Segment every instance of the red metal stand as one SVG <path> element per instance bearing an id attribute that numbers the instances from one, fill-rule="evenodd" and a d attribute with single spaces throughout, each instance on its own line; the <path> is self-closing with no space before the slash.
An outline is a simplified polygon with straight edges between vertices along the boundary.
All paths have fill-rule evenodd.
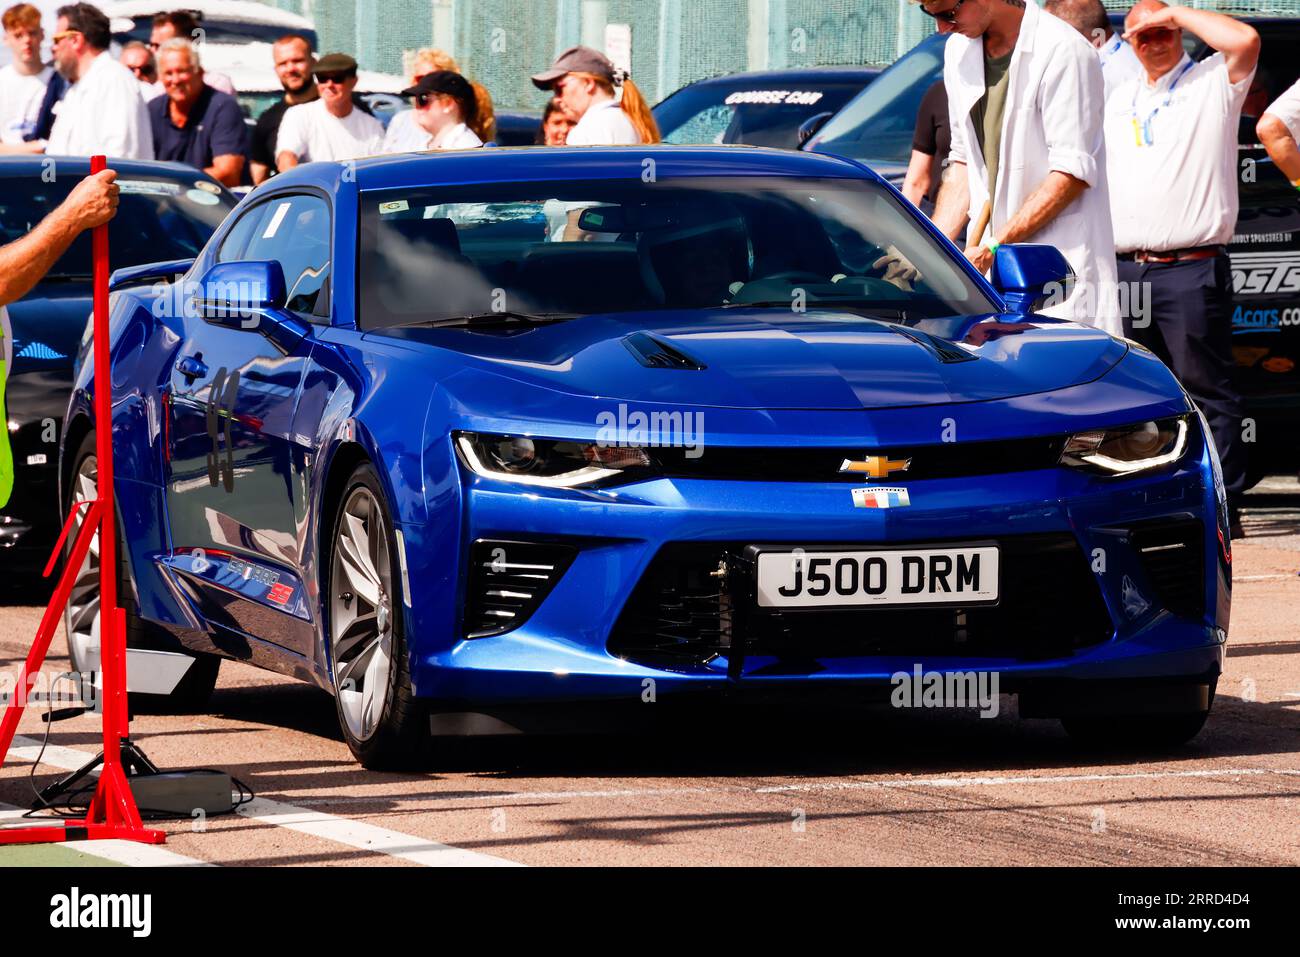
<path id="1" fill-rule="evenodd" d="M 29 826 L 0 828 L 0 845 L 59 842 L 92 839 L 121 839 L 153 844 L 165 843 L 165 832 L 144 827 L 129 785 L 122 755 L 123 749 L 130 749 L 126 684 L 125 612 L 118 607 L 115 521 L 111 427 L 111 385 L 109 359 L 108 281 L 109 277 L 108 226 L 93 229 L 93 338 L 97 456 L 97 498 L 93 502 L 73 505 L 44 574 L 50 576 L 80 508 L 87 509 L 57 587 L 41 621 L 30 652 L 15 687 L 15 695 L 0 722 L 0 766 L 7 755 L 25 705 L 29 678 L 41 668 L 77 575 L 98 531 L 100 554 L 100 647 L 103 707 L 103 761 L 96 788 L 85 817 Z M 106 168 L 105 156 L 91 157 L 91 175 Z"/>

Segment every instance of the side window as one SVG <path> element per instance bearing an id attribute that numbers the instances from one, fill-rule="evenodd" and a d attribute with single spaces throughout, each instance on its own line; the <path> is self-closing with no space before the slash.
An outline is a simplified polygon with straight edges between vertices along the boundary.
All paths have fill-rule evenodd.
<path id="1" fill-rule="evenodd" d="M 300 194 L 275 197 L 249 210 L 227 235 L 218 253 L 218 261 L 245 260 L 274 260 L 281 263 L 288 291 L 287 308 L 306 317 L 321 320 L 329 317 L 329 287 L 331 232 L 329 207 L 324 199 L 316 195 Z"/>

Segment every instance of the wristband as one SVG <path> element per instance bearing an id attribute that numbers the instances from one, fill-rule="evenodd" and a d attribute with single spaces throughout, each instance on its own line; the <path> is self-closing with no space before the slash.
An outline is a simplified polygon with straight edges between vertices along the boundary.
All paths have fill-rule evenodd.
<path id="1" fill-rule="evenodd" d="M 985 241 L 984 247 L 991 253 L 995 255 L 1001 244 L 995 238 L 991 238 Z"/>

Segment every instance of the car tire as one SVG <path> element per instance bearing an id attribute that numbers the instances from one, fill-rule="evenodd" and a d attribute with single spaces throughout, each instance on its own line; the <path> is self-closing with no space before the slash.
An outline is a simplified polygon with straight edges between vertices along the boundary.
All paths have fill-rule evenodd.
<path id="1" fill-rule="evenodd" d="M 403 615 L 404 603 L 394 527 L 378 475 L 368 462 L 357 467 L 347 481 L 334 516 L 322 567 L 327 583 L 322 593 L 331 675 L 340 727 L 351 752 L 364 767 L 373 770 L 412 770 L 426 767 L 431 754 L 432 739 L 427 705 L 415 697 L 411 684 Z"/>
<path id="2" fill-rule="evenodd" d="M 77 576 L 64 611 L 64 621 L 72 670 L 83 673 L 99 671 L 98 635 L 99 595 L 98 547 L 96 542 Z M 186 651 L 195 660 L 176 688 L 168 695 L 133 693 L 128 697 L 130 710 L 141 713 L 188 713 L 204 710 L 211 696 L 220 670 L 220 657 Z M 177 642 L 164 629 L 141 619 L 134 612 L 131 583 L 124 558 L 125 544 L 120 521 L 115 526 L 117 534 L 118 600 L 125 613 L 127 648 L 178 651 Z M 83 438 L 76 452 L 65 503 L 65 513 L 74 503 L 96 497 L 96 435 L 92 432 Z M 79 521 L 74 524 L 65 547 L 65 558 L 70 551 L 80 525 Z"/>
<path id="3" fill-rule="evenodd" d="M 1089 748 L 1140 750 L 1166 750 L 1178 747 L 1191 741 L 1202 729 L 1211 711 L 1207 710 L 1185 714 L 1153 715 L 1065 717 L 1060 719 L 1063 727 L 1072 740 Z M 1216 686 L 1211 683 L 1209 697 L 1211 708 Z"/>

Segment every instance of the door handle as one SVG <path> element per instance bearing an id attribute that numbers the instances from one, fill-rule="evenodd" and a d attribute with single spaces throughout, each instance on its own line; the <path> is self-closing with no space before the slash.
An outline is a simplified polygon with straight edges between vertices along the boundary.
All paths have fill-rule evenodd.
<path id="1" fill-rule="evenodd" d="M 177 372 L 187 379 L 187 384 L 192 385 L 195 379 L 208 377 L 209 369 L 199 356 L 188 356 L 180 359 L 175 366 Z"/>

